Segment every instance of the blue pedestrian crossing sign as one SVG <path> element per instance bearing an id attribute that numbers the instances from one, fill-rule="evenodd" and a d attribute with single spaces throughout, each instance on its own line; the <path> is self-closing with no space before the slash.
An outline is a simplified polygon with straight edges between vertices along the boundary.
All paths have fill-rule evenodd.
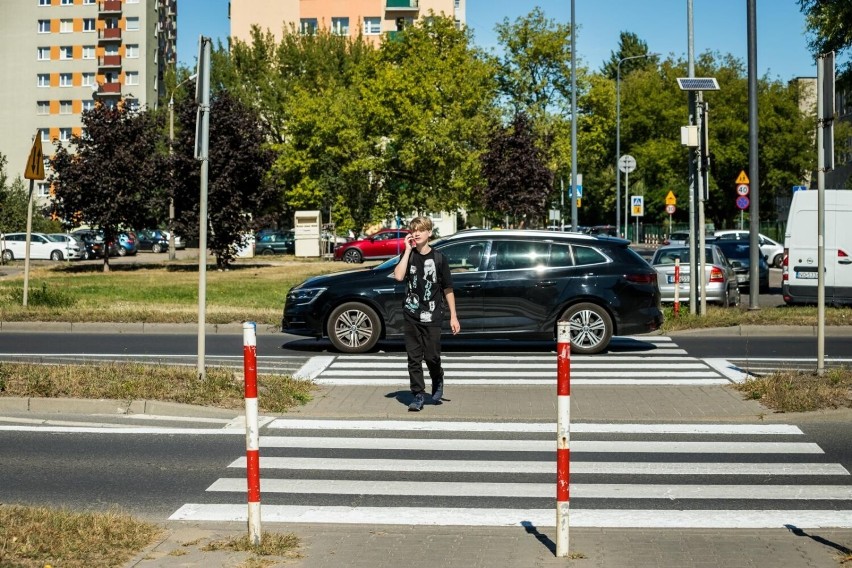
<path id="1" fill-rule="evenodd" d="M 638 216 L 644 216 L 644 196 L 631 196 L 631 215 L 635 217 Z"/>

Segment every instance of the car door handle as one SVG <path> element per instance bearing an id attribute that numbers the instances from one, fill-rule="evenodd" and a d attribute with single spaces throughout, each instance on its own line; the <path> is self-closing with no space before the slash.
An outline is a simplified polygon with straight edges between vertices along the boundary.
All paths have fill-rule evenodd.
<path id="1" fill-rule="evenodd" d="M 552 287 L 556 285 L 556 282 L 552 280 L 545 280 L 547 281 L 542 281 L 536 284 L 537 287 Z"/>
<path id="2" fill-rule="evenodd" d="M 852 264 L 852 259 L 846 258 L 837 261 L 839 262 L 837 263 L 845 265 Z"/>
<path id="3" fill-rule="evenodd" d="M 478 289 L 482 288 L 482 284 L 470 283 L 463 286 L 464 289 Z"/>

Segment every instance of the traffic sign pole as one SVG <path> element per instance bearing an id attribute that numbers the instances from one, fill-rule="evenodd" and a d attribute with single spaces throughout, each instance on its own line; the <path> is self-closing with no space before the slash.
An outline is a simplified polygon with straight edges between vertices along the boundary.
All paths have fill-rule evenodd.
<path id="1" fill-rule="evenodd" d="M 22 299 L 22 306 L 28 307 L 28 295 L 30 264 L 30 255 L 32 226 L 33 206 L 34 180 L 42 180 L 45 178 L 44 161 L 41 139 L 41 132 L 37 129 L 25 169 L 24 177 L 30 180 L 29 185 L 29 193 L 27 203 L 27 212 L 24 271 L 24 279 Z"/>

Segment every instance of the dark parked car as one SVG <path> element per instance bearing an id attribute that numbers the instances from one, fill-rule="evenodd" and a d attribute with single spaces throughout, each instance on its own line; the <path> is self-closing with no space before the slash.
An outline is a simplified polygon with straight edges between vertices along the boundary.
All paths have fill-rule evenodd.
<path id="1" fill-rule="evenodd" d="M 436 241 L 431 245 L 447 258 L 453 275 L 454 291 L 462 336 L 488 338 L 529 338 L 554 339 L 559 319 L 569 320 L 572 348 L 576 353 L 596 353 L 606 349 L 613 334 L 640 334 L 658 329 L 663 321 L 656 271 L 621 239 L 545 231 L 507 230 L 503 231 L 469 230 Z M 335 348 L 344 352 L 359 353 L 371 350 L 379 339 L 402 337 L 404 284 L 393 279 L 392 272 L 400 257 L 395 257 L 373 268 L 313 277 L 289 290 L 285 305 L 281 330 L 292 334 L 329 338 Z M 444 334 L 450 334 L 448 319 L 444 323 Z"/>
<path id="2" fill-rule="evenodd" d="M 150 230 L 140 230 L 135 233 L 137 237 L 137 250 L 150 251 L 154 253 L 159 253 L 168 251 L 168 240 L 161 233 Z"/>
<path id="3" fill-rule="evenodd" d="M 263 231 L 257 234 L 255 240 L 255 254 L 260 255 L 287 254 L 295 254 L 295 240 L 294 231 L 289 231 Z"/>
<path id="4" fill-rule="evenodd" d="M 410 232 L 406 229 L 383 229 L 373 234 L 358 240 L 338 244 L 334 250 L 334 260 L 342 260 L 349 263 L 360 263 L 365 260 L 388 259 L 399 255 L 404 248 L 405 236 Z"/>
<path id="5" fill-rule="evenodd" d="M 715 240 L 711 243 L 719 247 L 734 267 L 740 289 L 750 288 L 750 247 L 748 242 L 724 240 Z M 763 255 L 758 251 L 758 255 L 759 264 L 758 269 L 759 293 L 765 293 L 769 291 L 769 267 Z"/>
<path id="6" fill-rule="evenodd" d="M 99 244 L 101 249 L 99 253 L 94 245 L 91 249 L 92 254 L 91 258 L 103 258 L 103 249 L 109 250 L 109 256 L 119 256 L 119 246 L 115 240 L 105 244 L 103 231 L 92 229 L 78 229 L 70 233 L 82 240 L 87 244 L 87 253 L 90 249 L 88 243 Z"/>

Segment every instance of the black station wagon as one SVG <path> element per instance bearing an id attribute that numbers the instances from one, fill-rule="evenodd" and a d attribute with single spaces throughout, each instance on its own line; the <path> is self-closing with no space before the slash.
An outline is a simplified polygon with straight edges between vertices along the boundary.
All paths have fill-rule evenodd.
<path id="1" fill-rule="evenodd" d="M 460 337 L 479 338 L 555 339 L 559 320 L 569 320 L 572 351 L 585 354 L 597 353 L 606 349 L 613 335 L 641 334 L 657 330 L 663 322 L 656 271 L 629 246 L 629 241 L 617 238 L 531 230 L 466 230 L 433 242 L 431 246 L 447 258 L 452 273 L 457 312 L 461 325 Z M 402 338 L 404 284 L 393 279 L 392 272 L 400 257 L 394 257 L 375 267 L 310 278 L 289 291 L 285 302 L 282 331 L 291 334 L 328 338 L 336 349 L 350 354 L 370 351 L 380 339 Z M 444 323 L 444 334 L 450 335 L 448 318 Z"/>

